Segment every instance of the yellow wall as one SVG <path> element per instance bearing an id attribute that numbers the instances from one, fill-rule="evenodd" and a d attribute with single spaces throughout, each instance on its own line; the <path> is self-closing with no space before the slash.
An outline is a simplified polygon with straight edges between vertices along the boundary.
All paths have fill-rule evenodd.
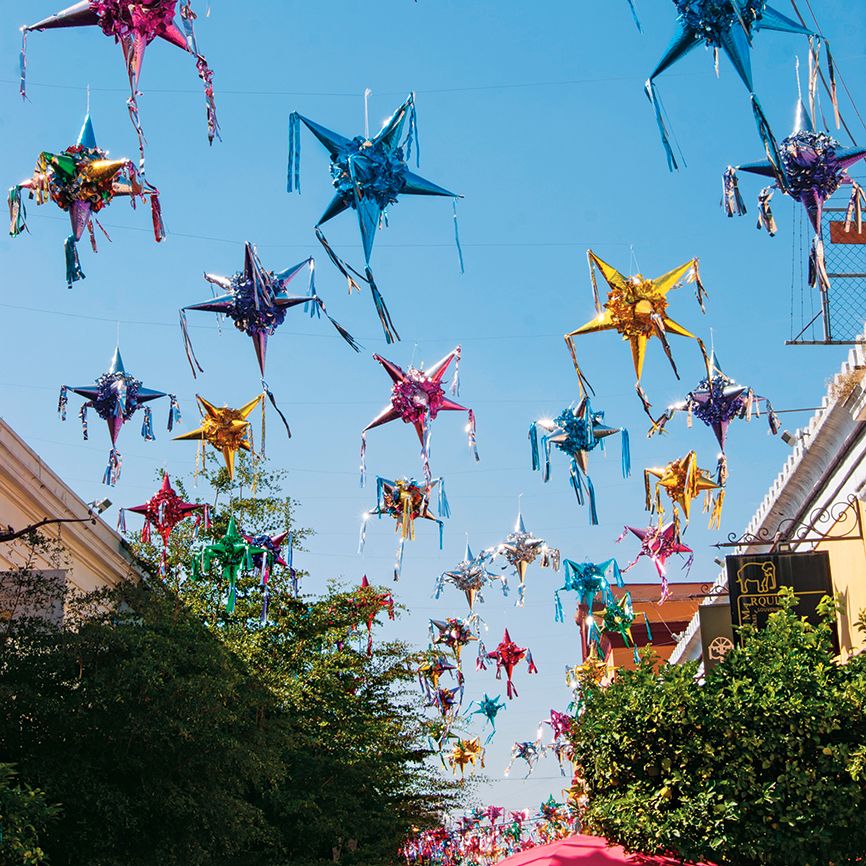
<path id="1" fill-rule="evenodd" d="M 829 553 L 832 577 L 836 596 L 840 599 L 842 609 L 839 618 L 840 642 L 843 655 L 866 646 L 866 636 L 857 630 L 855 623 L 866 609 L 866 539 L 852 539 L 825 542 L 817 545 L 817 550 L 825 550 Z M 850 516 L 844 516 L 833 526 L 837 534 L 854 533 L 856 528 Z M 866 506 L 863 501 L 858 501 L 857 506 L 859 510 L 861 526 L 866 532 Z M 829 534 L 834 534 L 832 529 Z"/>

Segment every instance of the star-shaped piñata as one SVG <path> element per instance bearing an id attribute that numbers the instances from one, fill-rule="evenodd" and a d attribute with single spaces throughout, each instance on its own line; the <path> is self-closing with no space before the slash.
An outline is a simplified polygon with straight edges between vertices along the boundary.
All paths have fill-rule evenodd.
<path id="1" fill-rule="evenodd" d="M 233 515 L 229 520 L 225 534 L 222 538 L 205 546 L 199 555 L 193 560 L 193 570 L 195 578 L 209 574 L 215 561 L 219 563 L 222 578 L 227 588 L 227 599 L 226 610 L 230 614 L 234 611 L 237 595 L 237 583 L 242 574 L 252 572 L 255 568 L 254 559 L 255 555 L 263 555 L 267 553 L 266 549 L 251 544 L 238 530 Z"/>
<path id="2" fill-rule="evenodd" d="M 434 479 L 423 485 L 411 477 L 392 480 L 377 476 L 377 498 L 375 507 L 363 515 L 359 544 L 359 554 L 365 547 L 367 523 L 371 517 L 389 516 L 396 521 L 395 531 L 400 533 L 394 569 L 394 580 L 399 579 L 402 566 L 405 540 L 415 540 L 415 520 L 420 519 L 430 520 L 439 526 L 439 541 L 441 550 L 444 523 L 442 518 L 450 518 L 450 512 L 442 478 Z M 431 497 L 433 489 L 438 486 L 439 490 L 438 495 L 438 516 L 431 509 Z"/>
<path id="3" fill-rule="evenodd" d="M 485 751 L 478 737 L 471 739 L 459 738 L 445 758 L 454 772 L 459 768 L 461 776 L 464 776 L 466 767 L 469 766 L 474 769 L 478 767 L 484 768 Z"/>
<path id="4" fill-rule="evenodd" d="M 546 541 L 536 537 L 526 530 L 521 511 L 519 511 L 514 530 L 506 536 L 505 540 L 495 547 L 495 554 L 504 558 L 515 570 L 519 579 L 517 606 L 523 607 L 525 599 L 525 577 L 528 566 L 541 556 L 541 567 L 550 567 L 558 572 L 560 565 L 560 551 L 556 548 L 549 547 Z"/>
<path id="5" fill-rule="evenodd" d="M 700 381 L 697 387 L 686 395 L 685 400 L 674 404 L 660 417 L 650 430 L 648 435 L 663 431 L 666 424 L 678 412 L 684 411 L 688 413 L 689 426 L 693 415 L 712 429 L 721 450 L 718 466 L 717 479 L 723 485 L 727 478 L 727 462 L 725 452 L 727 434 L 730 423 L 737 418 L 750 421 L 753 415 L 760 416 L 762 402 L 767 412 L 771 432 L 776 435 L 780 428 L 780 422 L 768 399 L 758 395 L 750 388 L 738 383 L 723 372 L 714 353 L 713 354 L 708 375 Z"/>
<path id="6" fill-rule="evenodd" d="M 600 628 L 601 634 L 618 634 L 626 647 L 632 647 L 634 660 L 637 664 L 639 660 L 638 648 L 632 632 L 632 627 L 636 617 L 630 592 L 626 592 L 621 599 L 617 600 L 612 594 L 606 601 Z M 648 643 L 652 643 L 652 636 L 648 618 L 643 613 L 643 618 L 646 630 Z"/>
<path id="7" fill-rule="evenodd" d="M 705 355 L 702 341 L 668 316 L 668 293 L 686 282 L 696 283 L 698 301 L 702 308 L 705 291 L 700 279 L 697 258 L 692 260 L 655 279 L 648 279 L 640 274 L 625 276 L 589 250 L 588 254 L 589 266 L 597 317 L 578 329 L 565 335 L 565 340 L 578 374 L 582 378 L 574 346 L 574 337 L 591 333 L 612 330 L 620 334 L 624 340 L 630 342 L 636 378 L 636 388 L 647 413 L 650 405 L 641 387 L 641 379 L 648 340 L 655 336 L 659 339 L 676 376 L 680 377 L 666 336 L 670 333 L 696 340 Z M 600 272 L 610 288 L 603 307 L 599 297 L 596 270 Z"/>
<path id="8" fill-rule="evenodd" d="M 622 463 L 623 478 L 627 478 L 631 471 L 629 434 L 625 428 L 608 427 L 604 422 L 604 411 L 594 411 L 587 395 L 577 404 L 564 409 L 555 419 L 541 419 L 532 423 L 529 432 L 533 470 L 542 470 L 543 481 L 548 482 L 550 471 L 550 452 L 552 444 L 570 458 L 570 483 L 575 493 L 578 504 L 583 505 L 584 493 L 588 497 L 590 522 L 593 526 L 598 524 L 597 506 L 594 486 L 588 472 L 589 453 L 597 447 L 604 448 L 604 440 L 613 434 L 621 433 Z M 539 448 L 538 429 L 544 430 Z M 545 459 L 542 467 L 541 453 Z"/>
<path id="9" fill-rule="evenodd" d="M 467 540 L 464 559 L 452 569 L 441 574 L 436 581 L 435 598 L 439 598 L 444 588 L 445 582 L 450 583 L 465 594 L 471 613 L 476 602 L 483 602 L 482 589 L 487 582 L 498 579 L 502 582 L 503 594 L 507 593 L 507 581 L 488 570 L 488 565 L 492 558 L 492 550 L 484 549 L 477 555 L 473 554 Z"/>
<path id="10" fill-rule="evenodd" d="M 702 494 L 706 495 L 704 509 L 710 512 L 709 528 L 718 528 L 724 500 L 724 489 L 712 479 L 709 471 L 698 467 L 696 452 L 690 451 L 685 456 L 672 461 L 663 467 L 653 467 L 644 470 L 646 509 L 659 515 L 660 526 L 664 511 L 661 499 L 661 490 L 665 491 L 673 504 L 674 520 L 677 532 L 679 531 L 679 508 L 682 512 L 687 527 L 689 521 L 691 502 Z M 654 495 L 651 487 L 652 477 L 656 478 Z M 714 496 L 712 491 L 718 491 Z"/>
<path id="11" fill-rule="evenodd" d="M 420 441 L 423 472 L 426 479 L 430 482 L 429 445 L 432 423 L 440 411 L 465 411 L 468 416 L 467 430 L 469 446 L 476 460 L 479 459 L 476 443 L 476 427 L 474 411 L 463 406 L 446 397 L 441 382 L 450 365 L 454 362 L 454 375 L 451 385 L 451 394 L 459 394 L 459 379 L 458 374 L 462 348 L 458 346 L 426 371 L 411 366 L 405 371 L 394 363 L 378 355 L 373 356 L 383 367 L 393 382 L 389 406 L 383 409 L 362 431 L 361 456 L 361 482 L 364 483 L 366 466 L 366 435 L 369 430 L 397 420 L 413 425 Z"/>
<path id="12" fill-rule="evenodd" d="M 118 347 L 116 348 L 108 371 L 100 376 L 95 383 L 84 386 L 61 386 L 58 408 L 61 419 L 65 421 L 69 390 L 86 399 L 79 412 L 79 417 L 82 423 L 84 439 L 88 439 L 87 410 L 92 409 L 107 423 L 111 440 L 111 450 L 102 483 L 114 485 L 120 477 L 122 461 L 116 446 L 118 436 L 123 425 L 140 409 L 145 413 L 140 435 L 148 442 L 156 438 L 153 429 L 151 408 L 145 404 L 159 398 L 169 396 L 170 402 L 168 430 L 172 431 L 174 423 L 180 420 L 180 411 L 175 396 L 143 387 L 141 381 L 126 372 Z"/>
<path id="13" fill-rule="evenodd" d="M 364 575 L 358 591 L 360 602 L 366 607 L 367 648 L 367 656 L 372 657 L 372 628 L 380 611 L 384 611 L 390 620 L 395 620 L 395 612 L 394 599 L 392 593 L 386 590 L 378 590 L 371 586 L 366 575 Z"/>
<path id="14" fill-rule="evenodd" d="M 316 234 L 331 260 L 348 280 L 350 289 L 360 289 L 355 279 L 368 283 L 388 344 L 399 337 L 371 272 L 370 261 L 376 231 L 383 223 L 387 224 L 387 207 L 396 203 L 400 195 L 446 196 L 456 200 L 459 196 L 409 171 L 407 162 L 416 133 L 414 96 L 410 95 L 373 138 L 357 136 L 351 140 L 293 112 L 289 120 L 289 144 L 288 191 L 299 189 L 300 147 L 300 122 L 304 124 L 327 150 L 331 161 L 331 174 L 335 195 L 316 225 Z M 351 207 L 356 213 L 364 252 L 365 266 L 363 275 L 336 255 L 321 230 L 321 225 Z M 407 135 L 403 135 L 408 121 Z"/>
<path id="15" fill-rule="evenodd" d="M 166 236 L 162 221 L 158 190 L 140 176 L 128 158 L 108 159 L 108 153 L 98 147 L 91 119 L 88 112 L 75 145 L 58 154 L 43 152 L 39 155 L 33 175 L 10 188 L 8 199 L 10 214 L 10 235 L 14 238 L 27 229 L 23 190 L 40 206 L 50 200 L 69 214 L 72 232 L 65 242 L 66 278 L 68 286 L 85 277 L 80 265 L 76 246 L 86 228 L 89 232 L 92 248 L 96 252 L 96 238 L 93 228 L 95 215 L 119 196 L 128 196 L 134 208 L 137 199 L 150 201 L 155 240 L 159 242 Z"/>
<path id="16" fill-rule="evenodd" d="M 817 38 L 816 46 L 821 46 L 817 34 L 768 5 L 767 0 L 673 0 L 678 13 L 676 31 L 667 49 L 646 82 L 646 93 L 653 106 L 669 169 L 674 170 L 678 165 L 673 153 L 662 107 L 656 90 L 655 79 L 693 49 L 702 44 L 713 49 L 717 72 L 719 49 L 725 53 L 749 92 L 754 116 L 761 137 L 769 153 L 775 153 L 776 143 L 754 90 L 751 63 L 751 51 L 753 34 L 761 30 L 771 30 Z M 814 48 L 814 61 L 817 66 L 818 48 Z M 835 106 L 835 86 L 832 98 Z"/>
<path id="17" fill-rule="evenodd" d="M 487 654 L 487 658 L 496 661 L 496 678 L 500 680 L 503 669 L 506 674 L 506 693 L 509 700 L 519 695 L 512 681 L 514 668 L 525 658 L 528 666 L 529 675 L 539 672 L 533 661 L 531 652 L 526 648 L 520 647 L 511 639 L 507 627 L 502 639 L 495 649 Z"/>
<path id="18" fill-rule="evenodd" d="M 417 670 L 420 685 L 428 699 L 432 698 L 439 689 L 441 677 L 446 673 L 459 670 L 444 654 L 434 652 L 430 649 L 419 663 Z M 457 677 L 458 685 L 463 682 L 458 671 Z"/>
<path id="19" fill-rule="evenodd" d="M 181 0 L 180 6 L 181 30 L 174 21 L 177 0 L 82 0 L 36 23 L 22 27 L 21 76 L 20 90 L 22 97 L 26 97 L 25 80 L 26 65 L 25 52 L 28 32 L 91 26 L 99 27 L 106 36 L 112 37 L 122 50 L 126 66 L 130 89 L 130 95 L 127 101 L 130 117 L 137 132 L 142 163 L 144 159 L 144 136 L 139 120 L 137 100 L 143 60 L 147 46 L 156 39 L 161 39 L 195 56 L 198 74 L 203 83 L 207 110 L 208 136 L 210 143 L 218 133 L 218 129 L 212 81 L 213 75 L 204 57 L 198 53 L 193 24 L 196 16 L 192 9 L 190 0 Z"/>
<path id="20" fill-rule="evenodd" d="M 196 518 L 196 528 L 204 520 L 205 528 L 209 527 L 209 506 L 205 503 L 192 503 L 183 501 L 172 488 L 168 474 L 165 473 L 159 490 L 146 503 L 121 509 L 119 516 L 119 527 L 126 532 L 125 515 L 127 511 L 140 514 L 144 517 L 144 524 L 140 535 L 142 543 L 149 543 L 151 539 L 151 527 L 156 530 L 163 542 L 161 566 L 161 573 L 165 572 L 169 538 L 174 528 L 181 522 L 194 514 Z"/>
<path id="21" fill-rule="evenodd" d="M 505 769 L 504 774 L 507 778 L 515 761 L 520 760 L 525 761 L 527 765 L 527 773 L 525 778 L 529 777 L 533 771 L 539 759 L 544 755 L 545 749 L 539 738 L 533 741 L 515 742 L 512 748 L 510 761 Z"/>
<path id="22" fill-rule="evenodd" d="M 496 732 L 495 723 L 495 719 L 499 712 L 506 708 L 506 704 L 501 701 L 501 696 L 497 695 L 492 698 L 485 693 L 483 698 L 473 703 L 477 703 L 477 709 L 468 714 L 471 716 L 478 714 L 482 715 L 485 720 L 485 727 L 488 723 L 492 729 L 485 741 L 485 745 L 491 741 Z"/>
<path id="23" fill-rule="evenodd" d="M 641 557 L 646 556 L 653 562 L 661 582 L 661 594 L 660 603 L 664 602 L 669 595 L 666 564 L 667 560 L 674 554 L 690 554 L 683 566 L 687 570 L 691 567 L 693 560 L 693 550 L 680 541 L 676 525 L 673 521 L 661 526 L 651 525 L 645 528 L 626 526 L 617 541 L 622 541 L 628 531 L 639 539 L 641 545 L 638 554 L 632 562 L 622 569 L 623 573 L 629 571 L 638 561 Z"/>
<path id="24" fill-rule="evenodd" d="M 296 573 L 292 566 L 293 552 L 293 536 L 289 530 L 274 535 L 264 534 L 253 535 L 243 534 L 244 539 L 251 545 L 265 552 L 252 555 L 253 566 L 259 573 L 263 597 L 262 611 L 260 621 L 266 624 L 270 597 L 270 581 L 272 569 L 276 566 L 289 569 L 293 596 L 298 597 L 298 582 Z M 283 548 L 286 544 L 288 539 L 288 550 L 287 559 L 283 557 Z"/>
<path id="25" fill-rule="evenodd" d="M 339 333 L 356 352 L 360 348 L 349 333 L 327 313 L 324 302 L 316 293 L 314 279 L 314 260 L 310 258 L 280 272 L 266 270 L 259 259 L 254 246 L 247 241 L 245 249 L 243 270 L 228 277 L 205 273 L 204 279 L 222 290 L 223 294 L 201 303 L 185 306 L 180 313 L 181 323 L 187 355 L 193 374 L 202 370 L 192 349 L 186 322 L 186 311 L 192 310 L 216 313 L 230 318 L 237 329 L 252 339 L 261 374 L 265 377 L 265 363 L 268 339 L 283 324 L 288 309 L 302 305 L 313 317 L 323 312 Z M 309 293 L 305 295 L 289 294 L 288 287 L 294 278 L 305 269 L 309 272 Z"/>
<path id="26" fill-rule="evenodd" d="M 229 478 L 234 479 L 235 456 L 238 450 L 253 451 L 251 422 L 247 419 L 256 407 L 263 404 L 265 394 L 261 394 L 237 410 L 226 406 L 219 408 L 199 395 L 195 395 L 202 414 L 201 424 L 198 428 L 175 437 L 176 440 L 193 440 L 201 442 L 203 447 L 205 442 L 209 443 L 217 450 L 222 452 Z"/>
<path id="27" fill-rule="evenodd" d="M 473 619 L 452 618 L 444 620 L 430 620 L 431 643 L 435 646 L 445 646 L 453 653 L 457 666 L 457 670 L 461 672 L 461 660 L 462 648 L 471 642 L 479 640 L 477 636 L 472 633 Z"/>
<path id="28" fill-rule="evenodd" d="M 866 197 L 862 188 L 847 171 L 866 156 L 866 146 L 844 147 L 826 131 L 818 131 L 801 99 L 796 106 L 794 126 L 790 135 L 783 139 L 779 147 L 780 168 L 767 160 L 727 168 L 724 176 L 723 201 L 728 216 L 745 213 L 746 209 L 739 192 L 736 174 L 738 170 L 770 178 L 774 181 L 759 194 L 757 227 L 766 229 L 772 237 L 777 230 L 770 203 L 774 188 L 803 204 L 814 232 L 810 251 L 808 278 L 810 286 L 818 286 L 823 293 L 831 287 L 824 260 L 823 211 L 825 203 L 841 186 L 851 186 L 852 192 L 844 224 L 845 232 L 849 232 L 856 217 L 857 233 L 862 232 L 862 205 Z"/>
<path id="29" fill-rule="evenodd" d="M 584 611 L 590 612 L 598 595 L 605 601 L 611 591 L 610 574 L 618 587 L 623 587 L 623 578 L 616 559 L 612 558 L 600 563 L 586 562 L 578 563 L 568 559 L 564 560 L 564 585 L 555 592 L 555 620 L 559 622 L 564 621 L 563 608 L 560 595 L 561 592 L 575 591 L 577 595 L 578 625 L 580 625 Z"/>

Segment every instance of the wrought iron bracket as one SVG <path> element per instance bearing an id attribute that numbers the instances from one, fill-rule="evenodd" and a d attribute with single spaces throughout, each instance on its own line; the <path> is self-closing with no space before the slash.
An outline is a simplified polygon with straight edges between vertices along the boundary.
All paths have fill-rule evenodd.
<path id="1" fill-rule="evenodd" d="M 863 521 L 858 498 L 852 494 L 844 500 L 827 507 L 814 509 L 804 521 L 798 523 L 792 518 L 784 518 L 774 530 L 762 526 L 757 533 L 744 532 L 739 538 L 734 532 L 728 535 L 727 541 L 716 543 L 713 547 L 720 548 L 765 547 L 772 551 L 785 549 L 795 545 L 845 541 L 864 540 Z M 821 531 L 825 526 L 827 531 Z"/>

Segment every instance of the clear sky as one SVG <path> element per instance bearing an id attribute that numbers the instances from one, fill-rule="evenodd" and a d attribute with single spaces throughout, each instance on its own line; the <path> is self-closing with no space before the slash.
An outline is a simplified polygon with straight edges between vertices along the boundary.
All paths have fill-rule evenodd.
<path id="1" fill-rule="evenodd" d="M 383 633 L 424 644 L 428 618 L 464 614 L 466 602 L 450 588 L 438 603 L 431 598 L 436 575 L 462 559 L 467 532 L 474 549 L 493 545 L 513 527 L 520 492 L 527 526 L 575 560 L 631 559 L 633 544 L 613 545 L 624 524 L 645 525 L 641 471 L 697 448 L 702 466 L 714 467 L 717 449 L 710 430 L 678 418 L 665 438 L 644 439 L 646 422 L 634 393 L 629 349 L 611 332 L 582 338 L 577 348 L 610 423 L 631 429 L 634 473 L 627 482 L 619 474 L 619 443 L 591 460 L 601 525 L 589 527 L 587 511 L 576 506 L 562 455 L 555 455 L 550 483 L 531 472 L 526 431 L 531 420 L 556 414 L 577 396 L 575 377 L 561 335 L 594 315 L 585 255 L 588 247 L 624 271 L 658 275 L 697 255 L 710 298 L 703 317 L 689 287 L 671 295 L 671 316 L 713 342 L 727 372 L 784 408 L 815 406 L 845 349 L 784 347 L 790 332 L 793 240 L 802 220 L 779 195 L 775 201 L 780 233 L 773 240 L 753 229 L 758 179 L 740 182 L 750 215 L 728 221 L 719 206 L 723 168 L 762 157 L 746 93 L 724 57 L 716 81 L 710 56 L 700 49 L 658 81 L 689 167 L 669 175 L 642 85 L 673 31 L 674 4 L 657 0 L 639 2 L 645 33 L 636 32 L 625 1 L 519 3 L 512 0 L 403 0 L 239 3 L 214 0 L 209 18 L 199 3 L 198 41 L 213 68 L 223 142 L 208 148 L 199 80 L 189 57 L 165 43 L 151 45 L 145 59 L 140 110 L 148 141 L 148 177 L 160 188 L 169 238 L 157 247 L 151 238 L 148 213 L 116 202 L 101 219 L 114 243 L 99 238 L 99 255 L 80 245 L 86 280 L 66 290 L 62 246 L 69 222 L 54 206 L 29 207 L 31 234 L 1 241 L 3 338 L 0 342 L 0 413 L 86 501 L 108 495 L 118 505 L 138 504 L 153 492 L 155 471 L 192 472 L 195 446 L 171 441 L 164 428 L 167 406 L 155 405 L 156 443 L 142 443 L 133 422 L 120 435 L 125 469 L 116 490 L 99 484 L 109 446 L 104 426 L 92 418 L 90 442 L 82 442 L 75 397 L 65 426 L 55 414 L 59 385 L 91 382 L 108 364 L 118 331 L 127 368 L 148 386 L 178 393 L 187 430 L 197 420 L 194 393 L 237 407 L 260 391 L 251 342 L 211 316 L 191 313 L 195 346 L 207 373 L 192 381 L 177 324 L 177 308 L 210 296 L 201 272 L 230 274 L 242 265 L 243 240 L 255 241 L 266 268 L 282 269 L 312 254 L 319 257 L 318 286 L 331 311 L 365 346 L 358 357 L 322 322 L 295 311 L 271 342 L 267 375 L 292 424 L 294 439 L 285 442 L 271 416 L 269 455 L 289 471 L 288 492 L 299 501 L 298 520 L 318 532 L 296 561 L 311 572 L 305 590 L 320 590 L 329 578 L 389 583 L 395 538 L 388 522 L 371 522 L 364 558 L 356 554 L 360 516 L 375 500 L 375 486 L 357 487 L 359 433 L 387 401 L 390 380 L 370 356 L 379 351 L 399 364 L 436 361 L 459 342 L 463 347 L 461 400 L 477 410 L 480 464 L 470 459 L 460 416 L 443 414 L 433 428 L 433 472 L 446 476 L 452 512 L 440 553 L 434 527 L 419 526 L 395 591 L 409 612 Z M 394 207 L 374 249 L 374 271 L 404 341 L 386 348 L 368 295 L 348 297 L 343 280 L 321 254 L 311 229 L 331 195 L 325 151 L 304 131 L 301 196 L 285 194 L 287 115 L 294 109 L 347 136 L 363 132 L 363 91 L 369 86 L 371 127 L 416 90 L 424 176 L 466 196 L 458 208 L 467 272 L 459 275 L 448 200 L 407 198 Z M 23 105 L 17 93 L 18 25 L 57 11 L 51 0 L 23 4 L 0 0 L 0 129 L 7 186 L 29 175 L 40 150 L 57 151 L 75 142 L 89 82 L 96 137 L 115 156 L 136 156 L 120 50 L 94 29 L 35 33 L 28 42 L 30 101 Z M 540 675 L 515 674 L 520 694 L 499 717 L 481 797 L 511 808 L 534 807 L 566 782 L 548 757 L 527 782 L 521 767 L 502 778 L 512 742 L 533 738 L 539 721 L 568 702 L 562 672 L 579 657 L 574 623 L 554 624 L 552 595 L 562 576 L 531 567 L 524 610 L 491 589 L 482 610 L 491 649 L 507 624 L 515 641 L 532 649 Z M 790 451 L 760 420 L 731 429 L 729 486 L 721 534 L 742 529 Z M 795 53 L 806 63 L 805 42 L 797 37 L 762 32 L 754 48 L 755 84 L 779 138 L 791 128 Z M 863 90 L 863 19 L 841 0 L 813 2 L 852 92 Z M 657 343 L 650 346 L 644 381 L 657 408 L 683 395 L 702 375 L 696 346 L 673 337 L 682 380 L 677 383 Z M 369 434 L 369 476 L 419 473 L 417 442 L 410 428 L 393 424 Z M 716 575 L 714 540 L 699 511 L 685 537 L 698 553 L 690 579 L 710 582 Z M 333 221 L 327 235 L 350 261 L 362 259 L 356 223 L 349 213 Z M 492 671 L 477 674 L 468 665 L 466 701 L 505 690 Z M 652 567 L 643 562 L 631 576 L 651 581 Z M 809 415 L 783 415 L 791 429 Z"/>

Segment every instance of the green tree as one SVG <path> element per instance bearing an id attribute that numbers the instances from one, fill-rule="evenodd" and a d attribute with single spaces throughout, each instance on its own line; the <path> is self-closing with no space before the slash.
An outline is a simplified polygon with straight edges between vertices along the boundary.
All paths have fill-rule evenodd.
<path id="1" fill-rule="evenodd" d="M 824 866 L 859 862 L 866 853 L 866 693 L 866 656 L 857 656 L 843 666 L 834 660 L 830 635 L 832 604 L 825 604 L 825 622 L 816 628 L 795 615 L 793 595 L 787 595 L 784 610 L 772 615 L 764 630 L 745 629 L 744 645 L 730 653 L 701 684 L 696 679 L 697 665 L 665 666 L 654 673 L 652 657 L 645 657 L 637 671 L 621 673 L 609 688 L 586 687 L 583 713 L 577 718 L 573 738 L 577 765 L 588 800 L 584 816 L 585 826 L 630 849 L 650 853 L 672 853 L 687 859 L 734 866 Z"/>
<path id="2" fill-rule="evenodd" d="M 48 861 L 40 845 L 40 838 L 47 826 L 56 815 L 56 808 L 47 803 L 44 792 L 21 783 L 16 777 L 13 766 L 0 763 L 0 865 L 5 866 L 40 866 Z"/>
<path id="3" fill-rule="evenodd" d="M 63 809 L 44 844 L 54 865 L 118 866 L 136 864 L 294 864 L 331 862 L 335 854 L 349 864 L 390 863 L 409 825 L 433 823 L 448 803 L 449 789 L 427 765 L 417 691 L 411 688 L 412 656 L 402 643 L 378 644 L 372 656 L 366 653 L 366 621 L 378 611 L 378 592 L 326 588 L 318 598 L 294 597 L 289 574 L 274 572 L 267 622 L 261 622 L 262 598 L 259 576 L 251 573 L 240 581 L 236 610 L 229 616 L 218 568 L 196 579 L 190 566 L 191 551 L 223 535 L 230 516 L 249 534 L 276 533 L 292 526 L 292 503 L 280 492 L 281 477 L 250 461 L 241 461 L 235 482 L 207 466 L 198 481 L 213 494 L 213 526 L 195 532 L 191 521 L 177 527 L 171 540 L 165 577 L 158 576 L 161 551 L 155 546 L 131 543 L 151 577 L 112 593 L 66 600 L 67 617 L 53 628 L 39 618 L 7 624 L 0 678 L 0 760 L 12 760 Z"/>

